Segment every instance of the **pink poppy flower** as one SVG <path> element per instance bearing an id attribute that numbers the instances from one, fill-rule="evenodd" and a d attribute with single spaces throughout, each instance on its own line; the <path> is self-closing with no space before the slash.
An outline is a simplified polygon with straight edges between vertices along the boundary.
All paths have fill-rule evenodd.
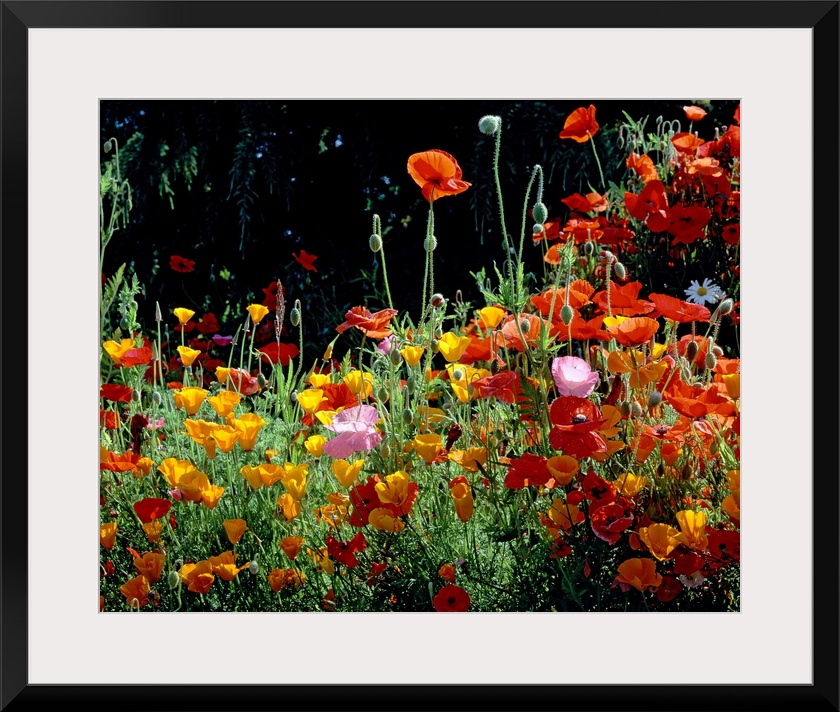
<path id="1" fill-rule="evenodd" d="M 599 374 L 593 371 L 585 360 L 572 356 L 553 358 L 551 369 L 552 375 L 559 393 L 564 396 L 573 396 L 581 398 L 585 398 L 593 392 L 599 381 Z"/>
<path id="2" fill-rule="evenodd" d="M 358 451 L 367 451 L 377 446 L 383 438 L 375 429 L 375 425 L 380 415 L 374 406 L 361 405 L 345 409 L 334 416 L 331 425 L 325 427 L 339 435 L 326 443 L 323 448 L 326 453 L 335 459 L 343 459 Z"/>

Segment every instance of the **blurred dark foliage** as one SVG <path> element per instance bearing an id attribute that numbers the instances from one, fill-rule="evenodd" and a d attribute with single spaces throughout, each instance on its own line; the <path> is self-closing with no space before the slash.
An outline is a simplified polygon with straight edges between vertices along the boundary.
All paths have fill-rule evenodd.
<path id="1" fill-rule="evenodd" d="M 117 138 L 122 169 L 132 188 L 131 222 L 107 247 L 104 271 L 109 276 L 125 261 L 136 271 L 145 289 L 138 318 L 151 327 L 156 300 L 165 312 L 177 306 L 215 313 L 221 319 L 240 318 L 247 303 L 263 301 L 263 289 L 278 277 L 287 288 L 287 305 L 300 298 L 307 318 L 307 340 L 319 349 L 335 335 L 336 318 L 352 306 L 366 303 L 372 310 L 385 306 L 378 258 L 368 247 L 374 212 L 381 216 L 389 278 L 396 308 L 418 314 L 423 272 L 423 244 L 428 206 L 405 169 L 408 155 L 436 147 L 453 154 L 472 186 L 466 193 L 435 201 L 435 230 L 438 241 L 435 263 L 436 290 L 451 299 L 460 288 L 465 300 L 480 300 L 471 273 L 503 262 L 502 236 L 492 174 L 494 139 L 480 134 L 476 124 L 486 113 L 503 117 L 500 168 L 508 231 L 518 245 L 526 188 L 534 164 L 542 164 L 546 179 L 545 201 L 550 215 L 565 218 L 569 211 L 559 201 L 574 192 L 600 191 L 598 172 L 590 145 L 558 138 L 566 116 L 581 105 L 596 104 L 600 130 L 594 139 L 607 181 L 622 182 L 626 152 L 616 147 L 616 131 L 625 111 L 636 120 L 644 117 L 686 120 L 682 108 L 693 100 L 655 101 L 623 100 L 522 101 L 496 100 L 261 100 L 179 101 L 125 100 L 101 102 L 101 143 Z M 730 123 L 737 101 L 705 102 L 711 116 L 694 126 L 702 138 L 712 138 L 715 125 Z M 530 219 L 526 227 L 525 257 L 528 268 L 541 273 L 540 253 L 530 244 Z M 196 261 L 193 273 L 177 273 L 169 267 L 172 254 Z M 316 272 L 308 272 L 291 257 L 302 249 L 317 256 Z M 674 294 L 704 273 L 682 275 L 666 288 Z M 648 292 L 664 287 L 651 283 Z"/>

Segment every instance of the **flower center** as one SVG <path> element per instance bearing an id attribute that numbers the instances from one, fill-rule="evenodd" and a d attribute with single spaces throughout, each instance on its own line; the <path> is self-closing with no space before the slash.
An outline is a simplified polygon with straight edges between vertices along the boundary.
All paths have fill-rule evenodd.
<path id="1" fill-rule="evenodd" d="M 707 294 L 708 291 L 707 288 L 701 286 L 701 287 L 698 288 L 697 293 L 699 296 L 703 296 Z"/>

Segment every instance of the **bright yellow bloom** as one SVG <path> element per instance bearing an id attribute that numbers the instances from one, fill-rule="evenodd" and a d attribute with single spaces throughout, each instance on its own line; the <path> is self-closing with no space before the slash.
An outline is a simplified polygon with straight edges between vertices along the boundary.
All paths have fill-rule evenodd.
<path id="1" fill-rule="evenodd" d="M 266 487 L 270 487 L 277 482 L 282 480 L 286 472 L 284 468 L 277 464 L 265 463 L 261 463 L 257 468 L 263 483 Z"/>
<path id="2" fill-rule="evenodd" d="M 330 558 L 326 547 L 322 547 L 314 551 L 308 548 L 306 550 L 307 554 L 317 569 L 331 576 L 335 571 L 333 562 Z"/>
<path id="3" fill-rule="evenodd" d="M 740 490 L 734 490 L 721 502 L 721 508 L 734 522 L 740 522 Z"/>
<path id="4" fill-rule="evenodd" d="M 425 350 L 422 346 L 407 345 L 400 350 L 400 351 L 406 363 L 411 367 L 415 367 L 418 365 Z"/>
<path id="5" fill-rule="evenodd" d="M 650 559 L 633 558 L 625 561 L 618 568 L 618 573 L 617 580 L 622 583 L 632 586 L 640 591 L 642 591 L 651 586 L 659 586 L 662 581 L 662 576 L 656 573 L 656 565 L 654 561 Z"/>
<path id="6" fill-rule="evenodd" d="M 135 339 L 122 339 L 120 345 L 113 341 L 107 341 L 103 343 L 103 348 L 109 355 L 115 365 L 121 365 L 122 359 L 127 351 L 134 348 L 136 344 Z"/>
<path id="7" fill-rule="evenodd" d="M 100 544 L 108 550 L 112 550 L 115 544 L 117 529 L 117 522 L 107 522 L 109 523 L 102 524 L 100 528 Z"/>
<path id="8" fill-rule="evenodd" d="M 236 567 L 235 560 L 237 556 L 231 551 L 227 551 L 217 556 L 212 556 L 208 558 L 211 565 L 213 573 L 217 575 L 222 579 L 226 581 L 232 581 L 238 573 L 249 566 L 250 561 L 240 567 Z"/>
<path id="9" fill-rule="evenodd" d="M 142 525 L 142 530 L 151 544 L 157 543 L 163 530 L 163 524 L 162 520 L 156 520 Z"/>
<path id="10" fill-rule="evenodd" d="M 296 399 L 306 414 L 312 415 L 317 410 L 320 403 L 326 400 L 321 389 L 307 389 L 297 394 Z"/>
<path id="11" fill-rule="evenodd" d="M 202 419 L 185 419 L 184 424 L 190 437 L 198 444 L 204 447 L 208 458 L 213 459 L 216 453 L 216 441 L 213 437 L 214 432 L 222 427 L 218 424 L 209 422 Z"/>
<path id="12" fill-rule="evenodd" d="M 708 546 L 708 539 L 705 533 L 706 523 L 707 519 L 704 511 L 696 512 L 692 510 L 684 510 L 676 513 L 676 517 L 681 531 L 680 539 L 687 547 L 700 551 L 705 550 Z"/>
<path id="13" fill-rule="evenodd" d="M 375 489 L 379 497 L 380 502 L 384 504 L 393 504 L 400 508 L 405 503 L 408 497 L 408 485 L 410 480 L 408 474 L 402 471 L 398 471 L 393 474 L 387 476 L 384 482 L 376 483 Z"/>
<path id="14" fill-rule="evenodd" d="M 487 459 L 488 455 L 486 448 L 471 447 L 466 450 L 450 450 L 448 454 L 448 459 L 456 463 L 468 472 L 474 473 L 478 471 L 480 466 L 484 465 Z"/>
<path id="15" fill-rule="evenodd" d="M 469 384 L 473 381 L 486 376 L 490 376 L 490 371 L 486 369 L 478 369 L 462 364 L 448 364 L 446 368 L 449 374 L 451 387 L 456 396 L 461 403 L 466 403 L 470 401 L 473 396 L 472 388 Z M 456 378 L 459 374 L 462 378 Z"/>
<path id="16" fill-rule="evenodd" d="M 178 346 L 177 349 L 182 364 L 186 367 L 191 366 L 197 357 L 201 354 L 200 350 L 195 349 L 185 346 Z"/>
<path id="17" fill-rule="evenodd" d="M 156 469 L 163 474 L 171 488 L 179 488 L 181 479 L 184 475 L 197 469 L 194 464 L 186 460 L 179 460 L 175 458 L 168 458 Z"/>
<path id="18" fill-rule="evenodd" d="M 423 459 L 426 465 L 430 465 L 434 461 L 437 456 L 443 449 L 443 445 L 441 441 L 441 436 L 435 433 L 416 435 L 412 442 L 414 449 Z"/>
<path id="19" fill-rule="evenodd" d="M 230 542 L 234 545 L 238 543 L 246 530 L 248 529 L 246 521 L 243 519 L 229 519 L 222 522 L 228 538 Z"/>
<path id="20" fill-rule="evenodd" d="M 163 554 L 149 552 L 140 557 L 134 558 L 133 564 L 138 573 L 146 578 L 151 583 L 156 583 L 160 578 L 166 558 Z"/>
<path id="21" fill-rule="evenodd" d="M 247 413 L 234 420 L 232 424 L 240 434 L 238 441 L 240 446 L 244 451 L 249 452 L 255 447 L 257 438 L 261 428 L 268 424 L 265 420 L 255 413 Z"/>
<path id="22" fill-rule="evenodd" d="M 648 364 L 645 363 L 645 356 L 643 352 L 636 350 L 614 351 L 609 354 L 607 365 L 608 370 L 612 373 L 630 373 L 629 386 L 633 389 L 639 389 L 650 383 L 655 383 L 661 379 L 668 367 L 665 361 L 652 362 Z"/>
<path id="23" fill-rule="evenodd" d="M 390 510 L 383 508 L 375 508 L 370 512 L 369 519 L 370 525 L 379 530 L 395 533 L 402 531 L 405 527 L 405 522 L 398 518 L 394 517 Z"/>
<path id="24" fill-rule="evenodd" d="M 297 501 L 302 500 L 306 493 L 307 483 L 306 479 L 309 463 L 294 465 L 288 462 L 284 466 L 285 473 L 281 480 L 288 493 Z"/>
<path id="25" fill-rule="evenodd" d="M 317 419 L 321 423 L 326 426 L 331 425 L 333 419 L 335 415 L 344 408 L 340 408 L 338 411 L 324 410 L 318 411 L 314 414 Z"/>
<path id="26" fill-rule="evenodd" d="M 672 551 L 681 543 L 678 530 L 668 524 L 662 523 L 657 523 L 647 527 L 641 527 L 638 531 L 638 537 L 646 546 L 654 557 L 660 560 L 665 560 L 670 558 Z"/>
<path id="27" fill-rule="evenodd" d="M 738 400 L 740 397 L 740 373 L 729 374 L 723 375 L 722 379 L 729 396 L 732 400 Z"/>
<path id="28" fill-rule="evenodd" d="M 278 509 L 282 510 L 287 522 L 291 521 L 299 515 L 301 511 L 301 503 L 293 498 L 291 494 L 285 493 L 279 496 L 276 502 Z"/>
<path id="29" fill-rule="evenodd" d="M 364 465 L 364 459 L 356 460 L 352 465 L 346 460 L 340 459 L 332 462 L 332 470 L 341 487 L 349 488 L 355 481 L 357 476 Z"/>
<path id="30" fill-rule="evenodd" d="M 373 390 L 373 374 L 353 369 L 342 379 L 352 393 L 362 399 L 370 397 Z M 361 394 L 363 386 L 364 381 L 364 395 Z"/>
<path id="31" fill-rule="evenodd" d="M 571 529 L 571 526 L 583 521 L 584 517 L 577 506 L 566 503 L 563 498 L 555 498 L 547 513 L 550 520 L 567 532 Z"/>
<path id="32" fill-rule="evenodd" d="M 313 513 L 318 523 L 324 522 L 332 528 L 338 528 L 344 522 L 347 517 L 347 507 L 340 504 L 332 503 L 332 504 L 314 509 Z M 332 499 L 334 495 L 329 495 L 327 499 Z"/>
<path id="33" fill-rule="evenodd" d="M 231 452 L 241 436 L 241 432 L 235 428 L 230 426 L 219 426 L 213 431 L 211 436 L 217 444 L 219 449 L 226 454 Z"/>
<path id="34" fill-rule="evenodd" d="M 184 308 L 177 308 L 173 310 L 174 315 L 178 318 L 180 324 L 183 325 L 187 323 L 194 315 L 195 311 Z"/>
<path id="35" fill-rule="evenodd" d="M 304 573 L 296 570 L 286 569 L 273 569 L 268 575 L 268 581 L 271 588 L 275 593 L 285 588 L 292 587 L 300 587 L 306 580 Z"/>
<path id="36" fill-rule="evenodd" d="M 138 478 L 145 475 L 149 475 L 151 471 L 154 466 L 154 462 L 151 458 L 145 457 L 141 457 L 136 464 L 137 469 L 139 473 L 135 473 L 135 477 Z"/>
<path id="37" fill-rule="evenodd" d="M 618 494 L 627 497 L 634 497 L 641 489 L 647 485 L 647 480 L 645 477 L 637 476 L 631 473 L 624 473 L 618 476 L 614 483 L 615 488 Z"/>
<path id="38" fill-rule="evenodd" d="M 467 522 L 472 516 L 474 509 L 474 500 L 471 488 L 467 482 L 458 482 L 450 487 L 450 494 L 455 502 L 456 513 L 461 522 Z"/>
<path id="39" fill-rule="evenodd" d="M 464 352 L 471 342 L 470 337 L 459 336 L 452 332 L 447 332 L 438 340 L 438 344 L 440 352 L 448 363 L 453 363 L 458 361 L 462 356 Z"/>
<path id="40" fill-rule="evenodd" d="M 570 456 L 553 456 L 547 461 L 546 466 L 556 483 L 560 485 L 568 485 L 573 479 L 579 468 L 579 464 L 577 460 Z"/>
<path id="41" fill-rule="evenodd" d="M 185 473 L 179 478 L 177 487 L 180 489 L 185 499 L 192 502 L 197 502 L 201 501 L 203 492 L 208 491 L 211 486 L 208 478 L 206 474 L 195 469 Z"/>
<path id="42" fill-rule="evenodd" d="M 326 437 L 319 435 L 313 435 L 304 440 L 304 446 L 306 449 L 313 457 L 318 458 L 322 456 L 324 451 L 323 448 L 326 442 Z"/>
<path id="43" fill-rule="evenodd" d="M 313 371 L 306 380 L 309 385 L 316 389 L 320 388 L 324 385 L 330 382 L 330 375 L 328 374 L 314 373 Z"/>
<path id="44" fill-rule="evenodd" d="M 234 409 L 241 401 L 241 395 L 234 391 L 226 390 L 220 392 L 215 396 L 207 398 L 208 401 L 220 417 L 225 418 L 232 413 Z"/>
<path id="45" fill-rule="evenodd" d="M 254 491 L 259 490 L 263 485 L 261 474 L 258 467 L 254 467 L 250 465 L 246 465 L 240 468 L 240 472 Z"/>
<path id="46" fill-rule="evenodd" d="M 269 313 L 269 309 L 263 305 L 257 304 L 252 304 L 247 307 L 247 310 L 253 324 L 257 324 Z"/>
<path id="47" fill-rule="evenodd" d="M 207 390 L 195 387 L 190 387 L 174 392 L 173 397 L 176 408 L 180 409 L 184 408 L 188 415 L 193 416 L 198 412 L 208 392 Z"/>
<path id="48" fill-rule="evenodd" d="M 504 317 L 505 313 L 503 309 L 496 307 L 490 306 L 479 310 L 478 314 L 480 323 L 484 329 L 495 329 Z"/>
<path id="49" fill-rule="evenodd" d="M 209 560 L 203 560 L 193 564 L 185 564 L 181 567 L 180 574 L 182 581 L 188 584 L 188 590 L 197 593 L 204 594 L 208 592 L 215 578 L 213 571 L 212 565 Z"/>
<path id="50" fill-rule="evenodd" d="M 201 501 L 204 506 L 211 510 L 215 508 L 219 502 L 226 488 L 219 486 L 211 485 L 202 492 Z"/>

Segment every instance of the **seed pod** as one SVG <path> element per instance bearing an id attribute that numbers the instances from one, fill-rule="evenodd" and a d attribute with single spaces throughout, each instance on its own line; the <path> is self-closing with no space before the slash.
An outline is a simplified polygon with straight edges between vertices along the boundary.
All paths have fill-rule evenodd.
<path id="1" fill-rule="evenodd" d="M 648 398 L 648 406 L 652 408 L 658 406 L 662 401 L 662 395 L 659 391 L 654 390 L 650 394 Z"/>
<path id="2" fill-rule="evenodd" d="M 699 347 L 696 341 L 692 340 L 687 343 L 685 351 L 685 356 L 689 361 L 693 361 L 696 357 L 699 351 Z"/>
<path id="3" fill-rule="evenodd" d="M 643 415 L 643 410 L 641 406 L 637 401 L 633 401 L 630 405 L 630 413 L 633 418 L 639 418 Z"/>
<path id="4" fill-rule="evenodd" d="M 533 208 L 533 217 L 536 223 L 544 224 L 548 217 L 547 208 L 543 202 L 536 202 Z"/>
<path id="5" fill-rule="evenodd" d="M 705 361 L 705 365 L 708 370 L 713 370 L 717 364 L 717 358 L 714 353 L 710 351 L 706 354 Z"/>
<path id="6" fill-rule="evenodd" d="M 127 317 L 123 317 L 119 323 L 120 328 L 124 331 L 130 331 L 131 327 L 131 321 Z"/>
<path id="7" fill-rule="evenodd" d="M 398 349 L 394 348 L 389 353 L 389 358 L 390 362 L 393 366 L 398 367 L 402 364 L 403 359 L 401 354 Z"/>
<path id="8" fill-rule="evenodd" d="M 380 236 L 376 234 L 372 234 L 369 239 L 369 246 L 372 252 L 376 253 L 381 250 L 382 246 L 382 240 Z"/>
<path id="9" fill-rule="evenodd" d="M 560 317 L 562 322 L 566 327 L 570 324 L 572 320 L 574 315 L 574 311 L 572 307 L 567 304 L 562 307 L 560 313 Z"/>
<path id="10" fill-rule="evenodd" d="M 624 417 L 629 417 L 631 412 L 630 404 L 626 402 L 623 402 L 619 404 L 618 408 L 623 418 Z"/>

